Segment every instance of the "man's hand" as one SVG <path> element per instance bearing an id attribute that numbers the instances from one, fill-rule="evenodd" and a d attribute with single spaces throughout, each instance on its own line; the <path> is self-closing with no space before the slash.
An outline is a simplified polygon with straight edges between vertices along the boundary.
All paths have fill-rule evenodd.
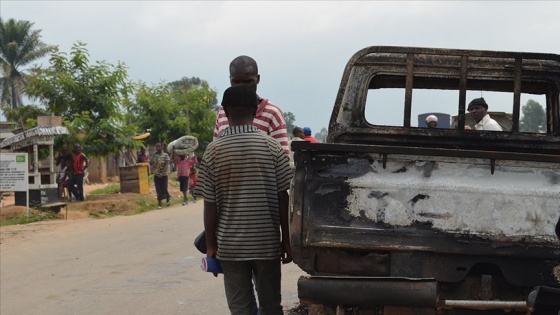
<path id="1" fill-rule="evenodd" d="M 216 257 L 217 253 L 217 245 L 216 247 L 212 246 L 209 247 L 207 243 L 207 257 L 214 258 Z M 218 275 L 217 273 L 213 273 L 214 277 L 217 277 Z"/>
<path id="2" fill-rule="evenodd" d="M 292 262 L 291 246 L 290 245 L 289 241 L 282 240 L 281 257 L 281 259 L 283 264 L 287 264 L 291 262 Z"/>

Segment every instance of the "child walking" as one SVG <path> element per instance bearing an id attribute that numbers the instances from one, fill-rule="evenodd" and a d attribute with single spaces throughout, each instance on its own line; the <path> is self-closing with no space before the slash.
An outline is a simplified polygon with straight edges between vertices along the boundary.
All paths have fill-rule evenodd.
<path id="1" fill-rule="evenodd" d="M 195 189 L 197 182 L 197 177 L 198 177 L 196 168 L 193 165 L 190 170 L 188 184 L 190 193 L 193 199 L 193 203 L 196 203 L 197 199 L 196 195 L 195 194 Z"/>
<path id="2" fill-rule="evenodd" d="M 173 157 L 174 162 L 177 168 L 177 177 L 180 184 L 180 190 L 183 195 L 183 201 L 182 205 L 188 205 L 188 199 L 187 194 L 191 187 L 190 180 L 190 173 L 194 167 L 193 167 L 198 161 L 195 155 L 191 153 L 191 154 L 188 158 L 185 154 L 180 155 L 174 152 Z"/>

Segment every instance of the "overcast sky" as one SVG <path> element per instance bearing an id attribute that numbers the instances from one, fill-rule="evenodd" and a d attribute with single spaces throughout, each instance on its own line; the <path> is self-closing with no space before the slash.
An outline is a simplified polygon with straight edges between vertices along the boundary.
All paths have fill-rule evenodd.
<path id="1" fill-rule="evenodd" d="M 382 45 L 539 52 L 560 54 L 560 1 L 433 1 L 328 1 L 247 1 L 44 1 L 0 0 L 0 14 L 5 21 L 10 18 L 33 21 L 35 29 L 41 29 L 44 43 L 58 45 L 62 51 L 69 52 L 72 45 L 78 41 L 87 43 L 91 61 L 104 60 L 114 64 L 122 60 L 127 66 L 130 79 L 152 83 L 169 82 L 185 77 L 198 77 L 209 82 L 218 92 L 219 101 L 224 90 L 229 86 L 228 71 L 229 62 L 238 55 L 249 55 L 258 62 L 261 79 L 258 89 L 260 95 L 269 99 L 284 110 L 295 114 L 296 125 L 312 127 L 314 133 L 327 126 L 342 73 L 348 59 L 357 51 L 367 46 Z"/>

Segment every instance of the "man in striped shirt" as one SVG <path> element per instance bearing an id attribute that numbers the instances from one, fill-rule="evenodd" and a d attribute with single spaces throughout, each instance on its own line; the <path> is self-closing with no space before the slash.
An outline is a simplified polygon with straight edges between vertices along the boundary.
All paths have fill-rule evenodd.
<path id="1" fill-rule="evenodd" d="M 229 121 L 229 126 L 221 132 L 219 138 L 209 144 L 203 156 L 196 190 L 204 197 L 204 222 L 207 244 L 207 256 L 219 258 L 224 275 L 224 284 L 228 304 L 231 314 L 254 314 L 253 304 L 254 297 L 252 279 L 254 273 L 261 314 L 282 314 L 280 282 L 281 284 L 281 263 L 289 263 L 292 259 L 289 239 L 288 214 L 288 190 L 292 175 L 288 157 L 281 146 L 274 138 L 263 133 L 252 123 L 257 111 L 258 97 L 252 88 L 242 85 L 234 85 L 225 91 L 221 102 Z"/>
<path id="2" fill-rule="evenodd" d="M 254 126 L 276 139 L 281 145 L 285 153 L 289 155 L 290 150 L 288 144 L 289 139 L 287 133 L 286 124 L 283 113 L 280 108 L 273 104 L 267 99 L 259 97 L 259 102 L 255 118 L 253 121 Z M 231 86 L 238 85 L 245 85 L 250 87 L 256 92 L 257 86 L 260 81 L 260 76 L 258 73 L 258 67 L 256 61 L 252 58 L 248 56 L 239 56 L 230 63 L 230 80 Z M 222 105 L 218 111 L 214 134 L 214 140 L 218 138 L 219 134 L 229 126 L 229 122 Z"/>

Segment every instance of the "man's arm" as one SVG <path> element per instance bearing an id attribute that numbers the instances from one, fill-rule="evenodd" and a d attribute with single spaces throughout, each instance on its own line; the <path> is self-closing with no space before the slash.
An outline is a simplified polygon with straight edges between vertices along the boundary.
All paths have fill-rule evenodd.
<path id="1" fill-rule="evenodd" d="M 283 149 L 285 154 L 289 156 L 290 152 L 289 143 L 289 136 L 288 136 L 286 124 L 283 112 L 281 110 L 278 106 L 268 103 L 264 111 L 270 114 L 275 118 L 270 121 L 269 135 L 276 139 Z"/>
<path id="2" fill-rule="evenodd" d="M 89 160 L 86 155 L 82 153 L 84 159 L 84 163 L 83 170 L 85 170 L 89 165 Z"/>
<path id="3" fill-rule="evenodd" d="M 289 201 L 289 196 L 287 191 L 278 192 L 279 211 L 279 215 L 281 228 L 281 232 L 282 242 L 281 240 L 282 248 L 281 257 L 283 265 L 292 261 L 291 249 L 290 242 L 288 211 L 289 211 L 288 205 Z"/>
<path id="4" fill-rule="evenodd" d="M 218 249 L 216 234 L 216 229 L 218 221 L 217 207 L 216 203 L 211 202 L 204 200 L 204 226 L 206 235 L 207 251 L 207 257 L 216 257 Z"/>
<path id="5" fill-rule="evenodd" d="M 218 138 L 220 131 L 229 126 L 229 122 L 225 113 L 222 106 L 220 106 L 217 113 L 215 126 L 213 134 L 213 140 L 215 140 Z"/>

